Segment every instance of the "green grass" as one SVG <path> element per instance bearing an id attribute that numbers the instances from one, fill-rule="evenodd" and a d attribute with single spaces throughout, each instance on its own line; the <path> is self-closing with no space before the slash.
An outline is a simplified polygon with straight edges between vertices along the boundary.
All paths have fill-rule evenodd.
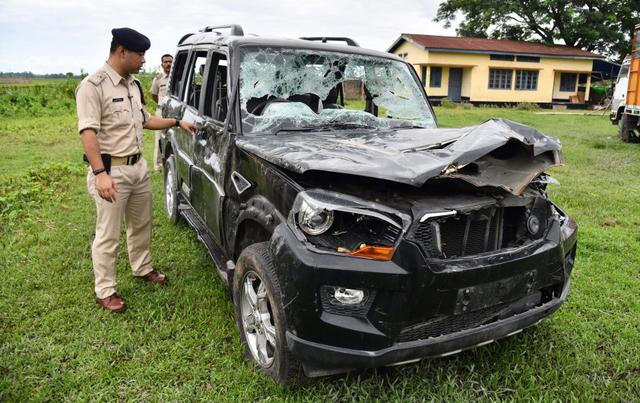
<path id="1" fill-rule="evenodd" d="M 192 231 L 184 226 L 173 227 L 162 214 L 161 175 L 153 175 L 154 207 L 153 261 L 156 267 L 170 276 L 171 285 L 163 288 L 133 280 L 123 248 L 118 259 L 118 289 L 131 307 L 124 315 L 113 315 L 98 308 L 94 301 L 90 248 L 94 227 L 94 206 L 87 193 L 74 115 L 36 118 L 0 119 L 0 277 L 0 400 L 283 400 L 359 401 L 364 400 L 617 400 L 636 401 L 640 399 L 640 187 L 640 145 L 620 143 L 606 116 L 542 115 L 510 109 L 436 109 L 442 127 L 471 125 L 497 115 L 528 124 L 563 140 L 566 164 L 549 172 L 562 183 L 549 189 L 554 199 L 576 219 L 580 227 L 578 254 L 569 300 L 555 315 L 522 334 L 452 357 L 399 367 L 355 372 L 345 377 L 325 379 L 299 390 L 285 390 L 259 374 L 250 364 L 244 363 L 228 293 L 214 273 L 210 259 Z M 152 134 L 147 133 L 145 154 L 150 162 Z"/>

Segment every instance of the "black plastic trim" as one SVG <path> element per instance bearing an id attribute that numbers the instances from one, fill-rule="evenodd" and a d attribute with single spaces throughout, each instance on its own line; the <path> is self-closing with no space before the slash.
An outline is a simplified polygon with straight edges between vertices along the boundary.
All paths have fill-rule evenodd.
<path id="1" fill-rule="evenodd" d="M 369 368 L 397 364 L 408 361 L 445 356 L 486 344 L 492 341 L 512 335 L 527 327 L 534 325 L 557 310 L 566 299 L 570 288 L 570 282 L 568 278 L 560 297 L 540 306 L 520 314 L 479 327 L 425 340 L 397 343 L 390 347 L 375 351 L 366 351 L 336 347 L 308 341 L 300 338 L 288 331 L 286 337 L 289 350 L 304 363 L 305 373 L 309 376 L 321 376 L 331 373 L 345 372 L 357 368 Z"/>

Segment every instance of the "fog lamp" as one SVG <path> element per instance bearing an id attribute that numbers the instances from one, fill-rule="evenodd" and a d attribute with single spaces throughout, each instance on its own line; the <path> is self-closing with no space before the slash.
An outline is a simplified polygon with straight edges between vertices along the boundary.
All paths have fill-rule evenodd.
<path id="1" fill-rule="evenodd" d="M 335 288 L 333 297 L 339 302 L 346 305 L 351 305 L 360 304 L 363 300 L 365 295 L 363 290 L 344 288 Z"/>
<path id="2" fill-rule="evenodd" d="M 530 215 L 528 219 L 527 220 L 527 229 L 530 234 L 534 236 L 537 235 L 541 228 L 540 221 L 535 215 Z"/>

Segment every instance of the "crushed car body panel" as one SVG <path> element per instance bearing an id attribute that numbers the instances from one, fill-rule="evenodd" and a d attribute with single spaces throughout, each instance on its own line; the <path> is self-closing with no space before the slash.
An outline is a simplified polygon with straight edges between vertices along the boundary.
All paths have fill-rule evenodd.
<path id="1" fill-rule="evenodd" d="M 490 186 L 502 188 L 513 194 L 520 194 L 532 179 L 549 167 L 562 164 L 561 146 L 558 140 L 527 126 L 503 119 L 493 119 L 476 126 L 457 129 L 421 129 L 377 131 L 337 131 L 309 133 L 283 132 L 277 135 L 255 135 L 238 137 L 235 142 L 237 146 L 283 168 L 302 174 L 308 171 L 323 171 L 371 177 L 398 182 L 420 187 L 429 179 L 447 177 L 462 179 L 479 187 Z"/>

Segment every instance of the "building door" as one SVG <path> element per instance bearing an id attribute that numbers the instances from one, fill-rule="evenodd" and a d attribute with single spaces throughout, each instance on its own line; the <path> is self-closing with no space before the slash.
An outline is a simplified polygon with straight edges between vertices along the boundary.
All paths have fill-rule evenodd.
<path id="1" fill-rule="evenodd" d="M 450 68 L 449 71 L 448 94 L 447 98 L 452 101 L 457 102 L 461 101 L 462 74 L 462 68 Z"/>

